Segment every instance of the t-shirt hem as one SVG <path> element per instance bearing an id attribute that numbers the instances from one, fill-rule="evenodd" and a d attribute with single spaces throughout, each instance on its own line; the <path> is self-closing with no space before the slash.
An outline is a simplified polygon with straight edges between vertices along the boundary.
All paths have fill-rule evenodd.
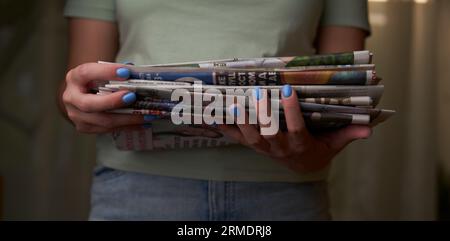
<path id="1" fill-rule="evenodd" d="M 67 17 L 72 18 L 70 17 L 77 18 L 84 18 L 112 22 L 116 22 L 115 13 L 108 9 L 87 7 L 79 5 L 71 5 L 70 7 L 66 7 L 64 11 L 64 16 Z"/>
<path id="2" fill-rule="evenodd" d="M 274 173 L 266 172 L 263 173 L 259 172 L 257 174 L 253 175 L 244 170 L 238 173 L 235 171 L 229 173 L 225 170 L 204 172 L 205 170 L 198 171 L 198 172 L 193 169 L 184 170 L 172 169 L 158 170 L 141 167 L 141 163 L 132 161 L 118 162 L 111 160 L 106 161 L 98 161 L 99 164 L 107 167 L 123 171 L 140 173 L 152 175 L 165 176 L 200 180 L 223 181 L 254 182 L 286 182 L 291 183 L 310 182 L 323 181 L 327 179 L 329 171 L 329 167 L 317 172 L 306 174 L 299 174 L 287 173 L 283 175 L 278 172 Z"/>

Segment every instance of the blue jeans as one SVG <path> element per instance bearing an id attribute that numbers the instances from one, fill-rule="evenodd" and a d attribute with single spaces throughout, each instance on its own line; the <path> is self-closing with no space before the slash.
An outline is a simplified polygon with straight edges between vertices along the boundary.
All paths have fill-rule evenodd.
<path id="1" fill-rule="evenodd" d="M 326 182 L 297 183 L 261 182 L 211 181 L 151 175 L 117 170 L 106 167 L 100 166 L 95 169 L 92 188 L 90 220 L 162 220 L 229 221 L 254 220 L 258 221 L 273 220 L 330 220 Z"/>

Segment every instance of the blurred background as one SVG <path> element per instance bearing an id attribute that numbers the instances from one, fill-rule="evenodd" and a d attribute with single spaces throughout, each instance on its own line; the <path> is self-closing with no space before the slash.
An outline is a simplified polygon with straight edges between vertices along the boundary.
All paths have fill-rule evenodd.
<path id="1" fill-rule="evenodd" d="M 370 19 L 373 31 L 366 47 L 374 52 L 377 73 L 384 78 L 385 92 L 380 106 L 398 111 L 397 115 L 389 121 L 377 127 L 372 138 L 354 143 L 337 157 L 333 165 L 330 181 L 332 212 L 336 220 L 450 220 L 450 97 L 450 0 L 370 0 L 369 5 Z M 64 0 L 23 1 L 0 0 L 0 67 L 0 84 L 2 92 L 0 99 L 0 214 L 0 220 L 86 220 L 89 210 L 89 190 L 92 168 L 95 161 L 95 137 L 79 134 L 60 116 L 56 106 L 57 87 L 64 77 L 67 51 L 66 22 L 62 15 Z"/>

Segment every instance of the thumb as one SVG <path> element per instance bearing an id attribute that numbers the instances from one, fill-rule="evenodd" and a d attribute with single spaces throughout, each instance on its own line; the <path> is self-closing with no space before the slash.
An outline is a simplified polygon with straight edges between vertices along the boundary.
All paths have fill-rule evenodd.
<path id="1" fill-rule="evenodd" d="M 351 125 L 344 128 L 338 130 L 331 133 L 328 133 L 323 136 L 328 143 L 329 146 L 333 149 L 337 151 L 341 150 L 350 143 L 355 140 L 361 139 L 365 139 L 371 136 L 372 132 L 372 130 L 370 127 L 361 125 Z"/>
<path id="2" fill-rule="evenodd" d="M 80 65 L 69 71 L 66 77 L 67 82 L 71 84 L 84 86 L 92 81 L 101 80 L 124 80 L 129 78 L 131 72 L 125 65 L 112 63 L 111 64 L 97 63 L 86 63 Z"/>

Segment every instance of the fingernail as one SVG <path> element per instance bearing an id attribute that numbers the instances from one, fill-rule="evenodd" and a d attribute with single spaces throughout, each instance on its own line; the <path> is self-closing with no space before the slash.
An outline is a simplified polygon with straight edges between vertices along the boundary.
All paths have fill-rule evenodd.
<path id="1" fill-rule="evenodd" d="M 144 123 L 142 127 L 145 129 L 149 129 L 153 126 L 152 125 L 151 123 L 146 123 L 145 125 Z"/>
<path id="2" fill-rule="evenodd" d="M 125 105 L 126 104 L 130 104 L 136 101 L 136 96 L 134 92 L 130 92 L 126 94 L 122 97 L 122 100 Z"/>
<path id="3" fill-rule="evenodd" d="M 130 74 L 130 70 L 126 68 L 118 68 L 116 71 L 116 73 L 117 77 L 124 78 L 129 78 Z"/>
<path id="4" fill-rule="evenodd" d="M 238 117 L 240 115 L 240 111 L 238 107 L 238 106 L 235 105 L 230 108 L 231 114 L 234 114 L 234 117 Z"/>
<path id="5" fill-rule="evenodd" d="M 144 120 L 145 122 L 149 122 L 153 121 L 157 119 L 157 116 L 153 115 L 144 115 Z"/>
<path id="6" fill-rule="evenodd" d="M 258 85 L 254 90 L 253 88 L 253 93 L 257 101 L 259 101 L 263 98 L 263 94 L 261 89 Z"/>
<path id="7" fill-rule="evenodd" d="M 288 84 L 287 84 L 283 86 L 282 91 L 283 97 L 287 98 L 291 96 L 292 94 L 292 87 Z"/>
<path id="8" fill-rule="evenodd" d="M 122 63 L 125 65 L 134 65 L 134 63 L 130 61 L 126 61 Z"/>

